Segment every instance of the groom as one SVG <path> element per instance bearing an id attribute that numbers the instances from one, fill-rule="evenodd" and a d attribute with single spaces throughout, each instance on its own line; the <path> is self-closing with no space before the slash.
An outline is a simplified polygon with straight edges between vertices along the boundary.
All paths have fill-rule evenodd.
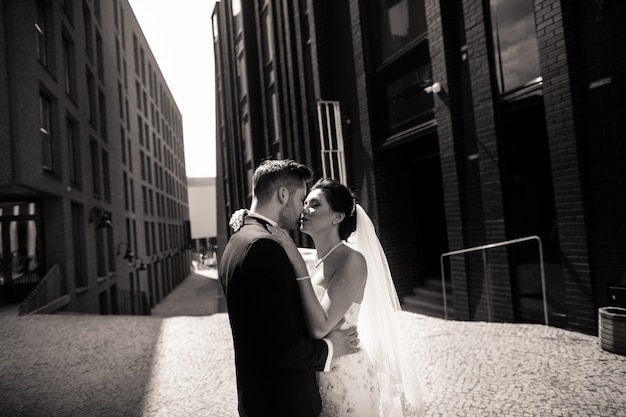
<path id="1" fill-rule="evenodd" d="M 311 339 L 307 332 L 294 271 L 284 250 L 266 229 L 266 225 L 275 225 L 291 230 L 297 227 L 306 194 L 306 183 L 313 177 L 310 168 L 291 160 L 266 160 L 257 167 L 253 176 L 253 196 L 251 208 L 242 228 L 230 238 L 219 265 L 219 278 L 225 292 L 235 351 L 239 412 L 241 417 L 264 416 L 320 416 L 321 402 L 314 371 L 328 370 L 332 358 L 354 352 L 356 329 L 331 332 L 324 340 Z"/>

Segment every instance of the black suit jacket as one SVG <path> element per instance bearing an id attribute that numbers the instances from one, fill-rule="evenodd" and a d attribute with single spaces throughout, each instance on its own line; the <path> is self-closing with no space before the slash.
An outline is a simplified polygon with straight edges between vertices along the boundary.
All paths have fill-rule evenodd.
<path id="1" fill-rule="evenodd" d="M 325 341 L 311 339 L 307 332 L 294 270 L 284 250 L 266 229 L 266 222 L 252 217 L 247 217 L 243 227 L 230 238 L 219 264 L 219 278 L 225 293 L 234 344 L 240 416 L 320 416 L 321 402 L 314 371 L 322 371 L 328 354 L 328 347 Z"/>

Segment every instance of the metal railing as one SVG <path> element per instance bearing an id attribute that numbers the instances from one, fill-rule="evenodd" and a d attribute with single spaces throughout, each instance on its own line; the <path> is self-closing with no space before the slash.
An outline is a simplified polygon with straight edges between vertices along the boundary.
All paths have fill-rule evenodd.
<path id="1" fill-rule="evenodd" d="M 492 320 L 491 307 L 491 276 L 487 261 L 486 250 L 498 247 L 506 246 L 536 240 L 538 244 L 543 304 L 543 309 L 545 325 L 549 325 L 546 287 L 543 252 L 541 239 L 537 236 L 530 236 L 522 238 L 514 239 L 500 242 L 443 253 L 440 257 L 441 275 L 443 295 L 445 320 L 448 318 L 447 307 L 447 301 L 445 277 L 444 262 L 444 258 L 456 255 L 465 254 L 471 252 L 482 251 L 484 278 L 484 282 L 487 295 L 487 307 L 488 321 Z"/>
<path id="2" fill-rule="evenodd" d="M 19 315 L 21 316 L 33 313 L 63 298 L 65 294 L 63 294 L 62 287 L 63 284 L 59 265 L 54 265 L 46 274 L 42 279 L 19 306 Z"/>

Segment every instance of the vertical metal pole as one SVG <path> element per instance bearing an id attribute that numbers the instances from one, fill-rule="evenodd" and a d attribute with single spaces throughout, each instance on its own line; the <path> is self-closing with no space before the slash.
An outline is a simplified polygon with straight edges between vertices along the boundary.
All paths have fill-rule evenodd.
<path id="1" fill-rule="evenodd" d="M 537 238 L 539 250 L 540 267 L 541 279 L 542 291 L 543 303 L 544 317 L 545 325 L 549 325 L 548 311 L 546 286 L 545 273 L 542 245 L 541 239 L 538 236 Z"/>
<path id="2" fill-rule="evenodd" d="M 491 283 L 490 275 L 490 271 L 487 259 L 486 249 L 481 250 L 483 259 L 483 263 L 484 273 L 485 280 L 484 280 L 486 292 L 487 301 L 487 305 L 488 321 L 490 322 L 492 321 L 491 304 L 491 298 L 490 281 Z"/>
<path id="3" fill-rule="evenodd" d="M 442 289 L 444 305 L 444 316 L 446 320 L 448 319 L 447 304 L 447 298 L 445 280 L 444 260 L 444 255 L 440 256 L 441 275 L 442 285 Z"/>

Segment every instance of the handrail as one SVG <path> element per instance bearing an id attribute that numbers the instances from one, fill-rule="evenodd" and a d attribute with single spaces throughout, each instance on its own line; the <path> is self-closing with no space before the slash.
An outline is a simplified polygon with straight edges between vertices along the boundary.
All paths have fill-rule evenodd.
<path id="1" fill-rule="evenodd" d="M 545 276 L 542 244 L 541 240 L 537 235 L 515 239 L 489 244 L 452 251 L 444 253 L 440 256 L 441 275 L 443 294 L 445 319 L 448 319 L 447 306 L 447 301 L 444 264 L 444 257 L 468 253 L 478 251 L 482 251 L 483 263 L 483 267 L 485 275 L 485 286 L 487 293 L 487 300 L 488 320 L 491 321 L 491 315 L 490 272 L 487 264 L 486 251 L 488 249 L 520 243 L 533 240 L 538 241 L 542 292 L 544 316 L 545 325 L 549 325 Z"/>
<path id="2" fill-rule="evenodd" d="M 55 301 L 63 297 L 60 265 L 56 264 L 52 266 L 52 267 L 19 306 L 19 315 L 22 316 L 35 312 Z"/>

